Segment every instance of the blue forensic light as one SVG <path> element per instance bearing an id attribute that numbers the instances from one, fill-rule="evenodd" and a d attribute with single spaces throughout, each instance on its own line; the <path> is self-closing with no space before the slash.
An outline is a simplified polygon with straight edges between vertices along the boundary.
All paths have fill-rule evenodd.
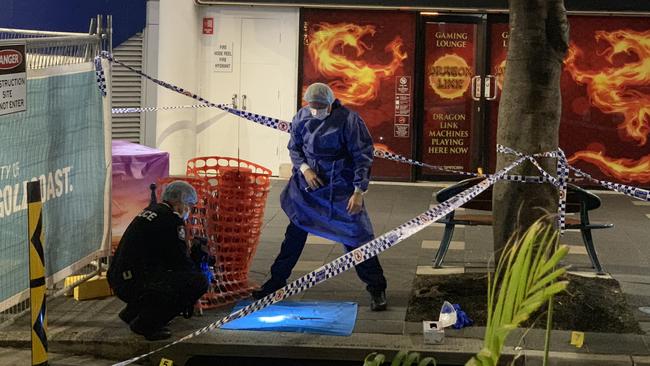
<path id="1" fill-rule="evenodd" d="M 262 316 L 258 317 L 258 320 L 263 323 L 278 323 L 283 321 L 287 319 L 288 317 L 284 315 L 279 315 L 275 316 Z"/>

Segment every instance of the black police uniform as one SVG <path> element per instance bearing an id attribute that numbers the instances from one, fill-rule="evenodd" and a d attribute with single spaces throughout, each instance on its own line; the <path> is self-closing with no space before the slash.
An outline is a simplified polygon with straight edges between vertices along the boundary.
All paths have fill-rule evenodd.
<path id="1" fill-rule="evenodd" d="M 108 272 L 108 280 L 116 295 L 128 305 L 120 314 L 120 318 L 131 324 L 131 330 L 146 337 L 159 331 L 171 320 L 185 310 L 192 307 L 207 290 L 209 283 L 197 264 L 191 260 L 185 238 L 184 222 L 167 203 L 156 203 L 144 210 L 130 223 L 119 244 Z"/>

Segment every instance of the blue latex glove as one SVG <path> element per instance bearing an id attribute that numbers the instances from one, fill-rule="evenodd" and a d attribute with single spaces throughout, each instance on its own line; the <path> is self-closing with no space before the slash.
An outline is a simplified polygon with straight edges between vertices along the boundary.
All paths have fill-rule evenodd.
<path id="1" fill-rule="evenodd" d="M 203 261 L 205 262 L 201 262 L 200 267 L 201 265 L 201 270 L 206 278 L 209 284 L 213 284 L 212 283 L 214 279 L 214 275 L 207 262 Z"/>
<path id="2" fill-rule="evenodd" d="M 457 316 L 457 320 L 455 324 L 453 326 L 454 329 L 461 329 L 461 328 L 473 325 L 473 320 L 471 320 L 468 316 L 461 308 L 459 304 L 453 304 L 454 308 L 456 311 Z"/>

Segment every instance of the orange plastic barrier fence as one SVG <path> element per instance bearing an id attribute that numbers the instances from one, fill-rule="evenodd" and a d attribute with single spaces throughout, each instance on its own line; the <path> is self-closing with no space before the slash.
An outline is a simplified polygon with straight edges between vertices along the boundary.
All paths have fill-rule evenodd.
<path id="1" fill-rule="evenodd" d="M 208 238 L 208 244 L 211 253 L 216 259 L 213 284 L 207 294 L 201 300 L 201 307 L 205 309 L 225 305 L 247 297 L 253 288 L 248 279 L 248 272 L 259 242 L 260 234 L 263 223 L 265 205 L 270 186 L 271 171 L 259 165 L 240 159 L 224 157 L 198 157 L 187 161 L 187 177 L 176 177 L 166 178 L 167 182 L 177 179 L 186 180 L 195 187 L 199 196 L 199 202 L 191 214 L 187 225 L 189 240 L 197 235 Z"/>

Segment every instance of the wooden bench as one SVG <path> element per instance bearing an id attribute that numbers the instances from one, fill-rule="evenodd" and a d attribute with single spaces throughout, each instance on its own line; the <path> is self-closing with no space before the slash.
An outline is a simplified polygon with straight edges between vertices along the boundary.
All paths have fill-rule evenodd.
<path id="1" fill-rule="evenodd" d="M 609 223 L 598 224 L 590 222 L 588 212 L 601 206 L 601 201 L 599 197 L 575 185 L 568 184 L 567 191 L 567 213 L 580 213 L 580 219 L 566 216 L 566 229 L 580 229 L 585 247 L 594 269 L 600 274 L 604 272 L 597 255 L 591 233 L 591 229 L 601 229 L 610 228 L 614 225 Z M 462 225 L 475 226 L 480 225 L 489 226 L 493 225 L 493 216 L 489 214 L 469 214 L 457 215 L 453 211 L 438 222 L 445 224 L 444 234 L 434 260 L 434 267 L 440 268 L 447 252 L 453 235 L 455 225 Z M 465 180 L 439 191 L 436 195 L 437 201 L 441 203 L 482 181 L 482 176 Z M 468 209 L 486 211 L 492 211 L 492 186 L 461 207 Z"/>

